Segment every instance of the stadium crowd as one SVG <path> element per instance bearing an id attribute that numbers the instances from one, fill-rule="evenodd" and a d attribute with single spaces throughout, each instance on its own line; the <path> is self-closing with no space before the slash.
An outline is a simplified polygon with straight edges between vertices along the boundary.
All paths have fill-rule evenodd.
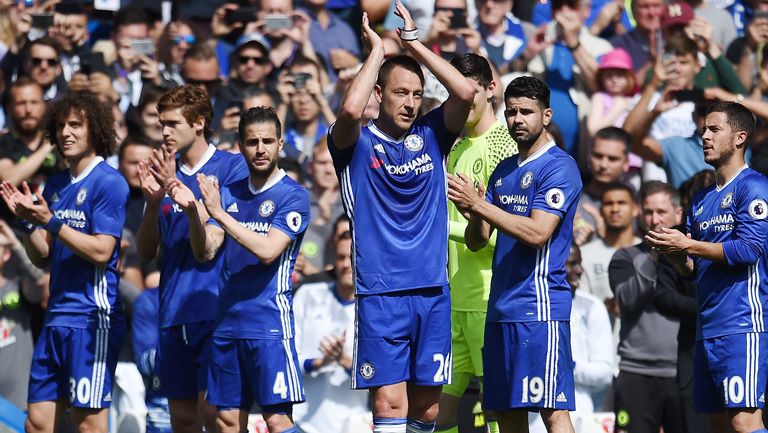
<path id="1" fill-rule="evenodd" d="M 392 119 L 391 131 L 406 131 L 415 120 L 426 129 L 439 113 L 447 120 L 434 134 L 446 151 L 397 166 L 382 161 L 384 150 L 373 145 L 363 167 L 401 175 L 430 171 L 443 161 L 450 178 L 443 191 L 452 201 L 437 224 L 444 221 L 454 356 L 441 356 L 437 375 L 448 382 L 427 425 L 409 423 L 407 432 L 456 431 L 458 404 L 467 387 L 481 387 L 483 334 L 496 236 L 487 235 L 482 246 L 471 245 L 472 219 L 456 195 L 467 175 L 481 191 L 501 186 L 488 183 L 497 165 L 518 153 L 518 136 L 509 113 L 507 88 L 517 77 L 534 76 L 546 85 L 551 117 L 542 134 L 574 159 L 578 172 L 568 183 L 578 195 L 572 211 L 572 245 L 560 273 L 568 284 L 575 409 L 571 416 L 576 433 L 593 431 L 596 412 L 612 413 L 616 433 L 716 433 L 694 405 L 694 358 L 698 309 L 696 280 L 678 275 L 673 261 L 661 257 L 646 235 L 675 227 L 684 230 L 696 194 L 717 181 L 712 162 L 706 161 L 702 139 L 709 110 L 716 102 L 737 103 L 754 113 L 758 123 L 746 146 L 746 162 L 756 171 L 768 175 L 768 0 L 403 0 L 402 6 L 390 0 L 239 0 L 160 1 L 0 0 L 0 179 L 5 200 L 0 205 L 0 396 L 21 411 L 42 401 L 41 359 L 33 360 L 36 343 L 61 339 L 64 348 L 85 337 L 52 335 L 45 315 L 51 302 L 65 302 L 48 287 L 65 285 L 75 265 L 44 261 L 30 223 L 59 237 L 67 247 L 92 241 L 64 233 L 77 217 L 53 215 L 70 223 L 38 223 L 10 200 L 15 193 L 50 205 L 68 198 L 49 192 L 62 182 L 59 171 L 108 197 L 91 209 L 111 216 L 125 191 L 124 225 L 116 226 L 117 217 L 94 223 L 100 235 L 119 239 L 116 254 L 95 263 L 114 263 L 114 281 L 125 318 L 125 337 L 107 362 L 117 364 L 110 390 L 101 395 L 87 383 L 65 377 L 56 396 L 88 408 L 98 396 L 109 408 L 109 431 L 128 433 L 216 431 L 393 432 L 376 424 L 384 397 L 350 389 L 385 369 L 356 364 L 356 286 L 376 287 L 354 271 L 356 253 L 377 241 L 377 220 L 355 206 L 346 189 L 367 187 L 348 178 L 355 162 L 344 149 L 369 134 L 392 137 L 368 124 L 389 108 L 382 89 L 391 71 L 383 69 L 375 91 L 361 87 L 367 78 L 372 86 L 382 61 L 406 54 L 421 63 L 421 88 L 403 97 L 406 111 Z M 246 376 L 207 375 L 209 359 L 228 347 L 219 342 L 251 333 L 238 317 L 226 330 L 210 328 L 217 312 L 233 307 L 218 297 L 219 278 L 257 285 L 260 277 L 240 276 L 221 260 L 228 254 L 251 255 L 267 269 L 286 252 L 292 274 L 280 275 L 292 324 L 281 332 L 296 343 L 285 354 L 296 378 L 269 377 L 269 394 L 297 394 L 293 409 L 251 395 L 247 406 L 227 399 L 229 386 Z M 275 162 L 280 171 L 279 188 L 253 214 L 287 216 L 277 236 L 268 227 L 241 225 L 265 237 L 247 242 L 227 218 L 246 211 L 235 182 L 265 167 L 246 143 L 281 143 Z M 85 117 L 91 150 L 120 174 L 96 183 L 67 149 L 67 134 L 77 137 Z M 61 418 L 58 409 L 27 421 L 27 432 L 50 432 Z M 254 399 L 271 418 L 243 420 L 214 413 L 240 407 L 246 416 Z M 429 274 L 437 261 L 395 250 L 394 255 Z M 552 430 L 558 421 L 531 416 L 530 431 Z M 278 180 L 264 181 L 241 189 L 264 195 Z M 75 431 L 90 432 L 87 417 L 71 416 Z M 425 143 L 407 137 L 397 145 L 417 152 Z M 758 358 L 759 383 L 765 386 L 768 358 Z M 765 283 L 754 300 L 768 309 Z M 403 226 L 403 236 L 417 238 L 422 230 Z M 203 288 L 192 298 L 180 288 L 197 285 Z M 546 203 L 559 210 L 558 196 L 547 193 Z M 72 256 L 97 257 L 85 245 Z M 72 202 L 87 202 L 83 187 Z M 218 397 L 205 396 L 214 381 Z M 764 407 L 764 389 L 753 407 Z M 351 95 L 370 95 L 353 104 Z M 485 414 L 493 432 L 494 414 Z"/>

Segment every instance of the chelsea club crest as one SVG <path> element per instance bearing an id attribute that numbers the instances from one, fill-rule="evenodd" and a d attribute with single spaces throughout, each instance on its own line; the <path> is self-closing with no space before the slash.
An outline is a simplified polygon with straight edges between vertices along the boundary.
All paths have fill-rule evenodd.
<path id="1" fill-rule="evenodd" d="M 411 151 L 416 152 L 422 149 L 424 144 L 422 137 L 415 134 L 411 134 L 406 137 L 404 141 L 404 144 L 407 149 Z"/>
<path id="2" fill-rule="evenodd" d="M 533 174 L 531 171 L 526 171 L 521 179 L 520 185 L 522 189 L 525 189 L 529 187 L 532 183 L 533 178 Z"/>

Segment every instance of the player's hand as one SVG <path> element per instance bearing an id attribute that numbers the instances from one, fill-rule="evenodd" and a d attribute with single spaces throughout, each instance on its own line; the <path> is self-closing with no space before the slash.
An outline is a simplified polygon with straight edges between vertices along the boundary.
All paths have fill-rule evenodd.
<path id="1" fill-rule="evenodd" d="M 164 189 L 169 181 L 175 178 L 176 167 L 175 154 L 175 150 L 163 144 L 160 149 L 154 149 L 150 158 L 150 171 L 155 178 L 158 184 Z"/>
<path id="2" fill-rule="evenodd" d="M 28 182 L 23 182 L 20 194 L 24 196 L 16 202 L 16 212 L 17 216 L 35 225 L 45 225 L 50 221 L 53 215 L 42 195 L 36 196 L 33 199 L 33 195 L 27 183 Z"/>
<path id="3" fill-rule="evenodd" d="M 188 212 L 196 209 L 196 200 L 193 192 L 178 179 L 173 179 L 168 182 L 166 189 L 166 192 L 171 199 L 180 206 L 183 210 Z"/>
<path id="4" fill-rule="evenodd" d="M 214 177 L 209 177 L 202 173 L 197 173 L 197 179 L 203 199 L 204 206 L 211 217 L 218 221 L 224 212 L 221 203 L 221 197 L 219 189 L 218 180 Z"/>
<path id="5" fill-rule="evenodd" d="M 471 211 L 476 203 L 483 200 L 481 193 L 484 195 L 485 188 L 480 183 L 474 182 L 467 176 L 462 173 L 457 173 L 456 175 L 448 174 L 448 197 L 463 213 Z"/>
<path id="6" fill-rule="evenodd" d="M 653 249 L 663 254 L 672 255 L 679 255 L 686 254 L 692 243 L 692 239 L 690 233 L 686 235 L 675 229 L 662 227 L 657 230 L 649 230 L 644 239 L 651 245 Z"/>
<path id="7" fill-rule="evenodd" d="M 408 30 L 412 30 L 417 28 L 415 23 L 410 14 L 408 10 L 402 3 L 400 0 L 396 0 L 396 6 L 395 15 L 403 19 L 403 27 L 396 30 L 399 37 L 402 29 Z"/>
<path id="8" fill-rule="evenodd" d="M 151 172 L 150 165 L 151 164 L 149 160 L 139 161 L 138 170 L 140 187 L 145 199 L 149 205 L 157 206 L 165 195 L 164 191 Z"/>
<path id="9" fill-rule="evenodd" d="M 384 46 L 383 42 L 381 38 L 370 26 L 369 20 L 367 12 L 363 12 L 362 23 L 362 35 L 363 44 L 368 47 L 370 51 L 374 51 L 374 49 L 378 49 L 384 52 Z"/>

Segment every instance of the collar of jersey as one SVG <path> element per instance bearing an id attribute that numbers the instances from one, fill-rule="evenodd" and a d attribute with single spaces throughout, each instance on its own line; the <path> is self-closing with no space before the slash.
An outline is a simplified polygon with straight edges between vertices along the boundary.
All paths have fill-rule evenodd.
<path id="1" fill-rule="evenodd" d="M 521 167 L 533 161 L 541 156 L 545 153 L 550 149 L 556 145 L 554 141 L 550 140 L 540 149 L 532 155 L 522 161 L 518 161 L 518 166 Z"/>
<path id="2" fill-rule="evenodd" d="M 216 147 L 210 143 L 207 149 L 200 161 L 191 169 L 183 164 L 180 165 L 180 171 L 187 176 L 191 176 L 198 172 L 212 157 L 216 151 Z M 182 161 L 179 159 L 179 164 Z"/>
<path id="3" fill-rule="evenodd" d="M 369 121 L 369 130 L 375 135 L 385 140 L 392 142 L 398 143 L 402 143 L 410 130 L 410 129 L 399 138 L 397 139 L 391 137 L 387 134 L 377 128 L 373 121 Z"/>
<path id="4" fill-rule="evenodd" d="M 100 156 L 96 156 L 92 161 L 80 175 L 76 177 L 72 177 L 70 174 L 70 180 L 73 185 L 81 181 L 90 174 L 90 172 L 101 162 L 105 160 Z"/>
<path id="5" fill-rule="evenodd" d="M 726 187 L 741 174 L 744 170 L 748 168 L 748 165 L 745 163 L 736 173 L 721 186 L 716 186 L 716 191 L 719 192 L 723 190 Z"/>
<path id="6" fill-rule="evenodd" d="M 254 195 L 256 195 L 266 191 L 272 187 L 280 181 L 286 174 L 284 170 L 280 169 L 278 173 L 264 185 L 260 189 L 256 190 L 253 185 L 249 176 L 248 181 L 248 187 L 250 192 Z"/>

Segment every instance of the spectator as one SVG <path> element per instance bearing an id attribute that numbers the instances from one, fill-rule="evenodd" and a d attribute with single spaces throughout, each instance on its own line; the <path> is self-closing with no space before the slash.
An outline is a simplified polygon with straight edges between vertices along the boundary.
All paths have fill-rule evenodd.
<path id="1" fill-rule="evenodd" d="M 552 9 L 556 23 L 549 25 L 554 31 L 554 36 L 546 33 L 546 28 L 541 29 L 538 36 L 529 41 L 532 53 L 538 53 L 529 63 L 529 71 L 541 77 L 550 88 L 552 105 L 559 108 L 553 112 L 553 123 L 557 124 L 562 134 L 565 150 L 572 155 L 576 155 L 579 132 L 579 124 L 586 116 L 589 111 L 589 96 L 596 88 L 597 57 L 607 53 L 611 50 L 611 45 L 606 41 L 591 34 L 583 24 L 589 9 L 582 8 L 581 0 L 571 1 L 557 0 L 552 2 Z"/>
<path id="2" fill-rule="evenodd" d="M 438 50 L 442 57 L 449 60 L 470 52 L 480 54 L 481 39 L 480 33 L 472 28 L 467 20 L 467 5 L 466 0 L 435 0 L 434 16 L 425 41 L 426 46 L 431 46 L 433 50 Z M 459 10 L 463 11 L 463 21 L 459 22 L 459 17 L 453 17 Z"/>
<path id="3" fill-rule="evenodd" d="M 728 47 L 737 36 L 735 24 L 731 16 L 723 9 L 712 4 L 712 0 L 683 0 L 693 8 L 696 16 L 711 24 L 713 28 L 713 40 L 719 48 L 724 49 Z"/>
<path id="4" fill-rule="evenodd" d="M 306 261 L 303 271 L 303 275 L 310 275 L 324 271 L 329 263 L 325 261 L 325 252 L 326 244 L 331 236 L 333 228 L 331 222 L 336 221 L 343 211 L 339 190 L 339 186 L 330 152 L 328 148 L 327 138 L 324 134 L 314 147 L 311 161 L 308 165 L 309 177 L 311 181 L 310 198 L 312 218 L 306 232 L 301 250 Z"/>
<path id="5" fill-rule="evenodd" d="M 192 24 L 185 20 L 177 20 L 171 22 L 166 26 L 158 41 L 158 47 L 157 54 L 159 63 L 159 67 L 162 79 L 170 85 L 180 85 L 184 84 L 181 72 L 181 66 L 184 60 L 186 54 L 199 38 L 198 34 L 195 32 Z"/>
<path id="6" fill-rule="evenodd" d="M 351 390 L 352 355 L 355 318 L 354 285 L 351 258 L 351 234 L 347 229 L 335 243 L 334 281 L 309 284 L 300 287 L 294 301 L 296 340 L 296 347 L 303 376 L 307 403 L 295 406 L 294 415 L 297 425 L 306 433 L 340 432 L 347 419 L 369 412 L 367 394 Z M 342 221 L 348 221 L 346 216 L 341 216 L 334 225 L 328 224 L 332 229 Z"/>
<path id="7" fill-rule="evenodd" d="M 288 16 L 293 19 L 293 27 L 285 29 L 268 30 L 262 27 L 262 32 L 270 42 L 272 47 L 269 53 L 270 60 L 275 67 L 281 68 L 290 63 L 295 54 L 300 54 L 311 59 L 319 64 L 320 61 L 316 54 L 310 38 L 311 19 L 305 12 L 294 9 L 292 0 L 256 0 L 259 7 L 259 19 L 264 20 L 265 16 L 270 14 Z M 326 85 L 328 81 L 323 69 L 323 77 L 321 77 L 321 84 Z"/>
<path id="8" fill-rule="evenodd" d="M 0 180 L 8 181 L 16 185 L 20 185 L 22 181 L 31 181 L 37 176 L 35 184 L 42 184 L 45 177 L 51 174 L 56 167 L 56 159 L 52 152 L 54 147 L 49 140 L 44 139 L 41 127 L 43 116 L 45 112 L 45 103 L 41 86 L 28 78 L 20 78 L 9 87 L 5 103 L 11 127 L 9 132 L 0 137 Z"/>
<path id="9" fill-rule="evenodd" d="M 284 74 L 278 87 L 282 100 L 287 101 L 290 110 L 288 117 L 293 120 L 287 123 L 285 134 L 285 144 L 283 148 L 283 154 L 296 160 L 304 166 L 312 154 L 315 144 L 327 133 L 329 125 L 336 121 L 336 117 L 323 94 L 319 79 L 320 67 L 310 59 L 300 57 L 295 60 L 288 70 L 288 74 Z"/>
<path id="10" fill-rule="evenodd" d="M 657 47 L 662 44 L 660 35 L 661 17 L 664 7 L 664 0 L 633 0 L 631 8 L 632 14 L 636 23 L 635 28 L 630 32 L 616 36 L 609 41 L 616 48 L 622 48 L 628 52 L 633 60 L 636 82 L 642 83 L 648 70 L 652 68 L 653 63 L 660 54 Z"/>
<path id="11" fill-rule="evenodd" d="M 322 60 L 331 81 L 335 82 L 337 78 L 337 71 L 354 67 L 359 63 L 360 48 L 357 35 L 349 25 L 327 9 L 328 0 L 307 0 L 303 3 L 307 8 L 312 19 L 309 31 L 309 38 L 317 54 Z"/>
<path id="12" fill-rule="evenodd" d="M 139 138 L 157 148 L 163 142 L 162 130 L 157 109 L 157 103 L 164 92 L 152 86 L 147 86 L 144 90 L 138 106 L 130 108 L 125 117 L 128 129 L 128 135 Z"/>
<path id="13" fill-rule="evenodd" d="M 636 92 L 637 87 L 634 77 L 632 60 L 627 52 L 621 48 L 616 48 L 602 57 L 599 64 L 597 74 L 597 91 L 592 95 L 590 111 L 586 121 L 590 136 L 596 134 L 598 130 L 610 126 L 621 127 L 629 111 L 631 98 Z"/>
<path id="14" fill-rule="evenodd" d="M 768 18 L 765 14 L 768 10 L 768 4 L 761 1 L 752 1 L 743 5 L 750 11 L 741 18 L 745 21 L 737 20 L 736 21 L 738 31 L 739 24 L 748 23 L 745 30 L 742 35 L 731 43 L 727 49 L 726 56 L 736 67 L 738 75 L 743 85 L 748 89 L 752 89 L 757 83 L 757 76 L 756 72 L 761 49 L 768 41 Z"/>
<path id="15" fill-rule="evenodd" d="M 657 254 L 652 252 L 646 241 L 636 245 L 620 249 L 614 254 L 609 267 L 609 277 L 611 288 L 617 299 L 621 316 L 620 338 L 618 352 L 620 357 L 619 374 L 615 383 L 615 405 L 616 433 L 657 433 L 661 427 L 668 433 L 681 432 L 683 428 L 679 395 L 675 379 L 676 375 L 678 321 L 667 317 L 658 312 L 653 301 L 655 283 L 657 276 Z M 679 193 L 670 184 L 654 181 L 645 183 L 640 191 L 641 211 L 644 230 L 657 230 L 661 227 L 672 227 L 681 224 L 682 212 Z"/>
<path id="16" fill-rule="evenodd" d="M 28 46 L 26 56 L 24 62 L 24 71 L 26 76 L 28 76 L 43 88 L 45 101 L 49 101 L 57 99 L 67 91 L 66 86 L 66 82 L 62 74 L 62 68 L 60 62 L 61 54 L 61 50 L 58 44 L 54 39 L 48 37 L 44 37 L 31 42 Z"/>
<path id="17" fill-rule="evenodd" d="M 532 37 L 535 30 L 531 24 L 521 21 L 511 13 L 514 0 L 477 0 L 478 15 L 475 27 L 480 34 L 483 53 L 502 75 L 513 71 L 525 71 L 525 59 L 530 58 L 523 55 L 527 45 L 527 41 Z"/>
<path id="18" fill-rule="evenodd" d="M 598 131 L 593 140 L 588 159 L 589 180 L 584 187 L 581 196 L 574 223 L 574 242 L 578 245 L 582 245 L 594 236 L 604 237 L 604 225 L 599 210 L 602 196 L 607 188 L 621 181 L 629 169 L 628 152 L 631 145 L 631 139 L 625 131 L 616 127 L 607 127 Z"/>
<path id="19" fill-rule="evenodd" d="M 145 204 L 145 200 L 141 189 L 141 185 L 139 177 L 139 162 L 147 160 L 152 156 L 152 150 L 154 146 L 148 143 L 141 138 L 129 136 L 123 142 L 120 146 L 118 155 L 119 161 L 118 169 L 128 183 L 130 194 L 128 203 L 126 207 L 126 227 L 131 233 L 136 234 L 142 219 Z"/>
<path id="20" fill-rule="evenodd" d="M 615 307 L 614 296 L 609 283 L 609 265 L 614 254 L 618 249 L 630 247 L 637 244 L 641 241 L 636 235 L 634 228 L 634 222 L 638 215 L 638 211 L 634 193 L 628 186 L 620 183 L 606 185 L 601 196 L 600 214 L 605 226 L 605 233 L 603 237 L 594 239 L 581 247 L 583 272 L 582 277 L 581 291 L 589 293 L 604 302 L 612 315 L 618 315 L 618 311 Z"/>
<path id="21" fill-rule="evenodd" d="M 137 106 L 140 102 L 144 81 L 150 82 L 158 86 L 162 84 L 158 63 L 149 56 L 137 53 L 134 49 L 134 42 L 140 40 L 147 40 L 149 36 L 149 19 L 147 15 L 142 9 L 134 7 L 127 7 L 119 10 L 114 19 L 113 39 L 116 49 L 117 60 L 114 65 L 113 75 L 116 77 L 113 86 L 118 95 L 120 111 L 126 112 L 130 106 Z"/>
<path id="22" fill-rule="evenodd" d="M 88 22 L 88 17 L 81 4 L 69 2 L 66 12 L 58 12 L 54 14 L 54 26 L 49 29 L 49 33 L 58 43 L 61 48 L 61 60 L 63 76 L 68 83 L 71 79 L 72 75 L 80 71 L 85 59 L 90 56 Z"/>
<path id="23" fill-rule="evenodd" d="M 0 220 L 0 368 L 3 372 L 0 382 L 0 397 L 7 399 L 10 403 L 22 410 L 26 410 L 27 406 L 28 381 L 34 345 L 32 325 L 33 308 L 41 302 L 43 297 L 43 288 L 23 278 L 7 278 L 4 269 L 13 254 L 25 254 L 21 243 L 5 221 Z"/>

